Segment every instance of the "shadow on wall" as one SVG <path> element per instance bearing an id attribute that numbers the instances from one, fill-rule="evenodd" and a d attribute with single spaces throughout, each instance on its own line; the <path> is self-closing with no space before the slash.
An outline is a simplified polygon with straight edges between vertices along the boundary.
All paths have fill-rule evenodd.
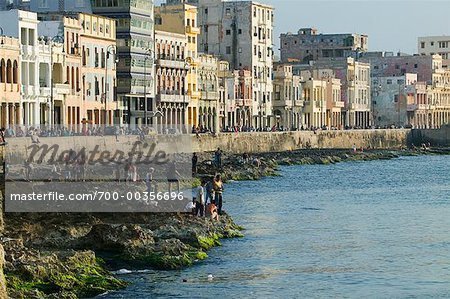
<path id="1" fill-rule="evenodd" d="M 409 139 L 408 144 L 414 144 L 415 146 L 419 146 L 424 143 L 429 143 L 434 146 L 450 146 L 450 123 L 438 129 L 415 129 L 411 131 L 411 136 L 407 139 Z"/>

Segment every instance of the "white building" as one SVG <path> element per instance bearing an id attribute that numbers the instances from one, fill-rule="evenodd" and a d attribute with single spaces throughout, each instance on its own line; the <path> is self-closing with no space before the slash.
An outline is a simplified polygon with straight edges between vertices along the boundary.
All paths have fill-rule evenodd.
<path id="1" fill-rule="evenodd" d="M 443 59 L 450 59 L 450 36 L 446 36 L 436 36 L 418 37 L 418 53 L 421 55 L 432 55 L 437 54 L 441 55 Z"/>
<path id="2" fill-rule="evenodd" d="M 36 125 L 43 124 L 45 120 L 41 120 L 41 113 L 40 108 L 41 104 L 46 104 L 46 102 L 41 103 L 39 84 L 39 61 L 38 34 L 37 29 L 38 25 L 37 14 L 32 12 L 16 10 L 0 11 L 0 27 L 2 27 L 5 35 L 15 37 L 19 39 L 21 51 L 20 61 L 21 65 L 21 81 L 22 87 L 21 94 L 22 118 L 19 125 Z"/>
<path id="3" fill-rule="evenodd" d="M 252 1 L 199 0 L 197 4 L 199 13 L 199 23 L 202 28 L 199 43 L 199 52 L 203 52 L 216 55 L 230 63 L 230 69 L 243 70 L 248 70 L 252 72 L 253 126 L 260 128 L 273 124 L 272 102 L 273 92 L 272 80 L 273 62 L 273 26 L 274 20 L 273 7 Z"/>

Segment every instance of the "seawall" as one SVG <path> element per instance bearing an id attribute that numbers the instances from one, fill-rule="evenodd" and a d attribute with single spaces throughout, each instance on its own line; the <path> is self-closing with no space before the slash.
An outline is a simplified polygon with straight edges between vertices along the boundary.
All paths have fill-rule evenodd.
<path id="1" fill-rule="evenodd" d="M 174 151 L 193 152 L 206 152 L 213 151 L 219 148 L 229 153 L 241 154 L 245 152 L 250 153 L 278 152 L 309 148 L 316 149 L 347 149 L 355 145 L 359 148 L 390 149 L 405 146 L 409 143 L 410 130 L 354 130 L 350 131 L 317 131 L 316 133 L 308 131 L 290 132 L 233 133 L 219 134 L 218 136 L 206 135 L 183 137 L 182 139 L 171 136 L 158 137 L 158 141 L 166 144 L 162 147 L 170 153 Z M 119 136 L 117 142 L 115 136 L 93 137 L 77 136 L 73 137 L 56 137 L 40 138 L 41 145 L 58 145 L 59 153 L 73 149 L 77 151 L 83 147 L 90 150 L 97 146 L 99 151 L 107 151 L 112 152 L 117 151 L 130 152 L 138 140 L 138 136 Z M 9 138 L 7 148 L 9 159 L 11 154 L 16 158 L 22 161 L 30 154 L 31 138 Z"/>
<path id="2" fill-rule="evenodd" d="M 436 146 L 450 146 L 450 125 L 447 125 L 438 130 L 434 129 L 412 130 L 411 133 L 411 141 L 417 146 L 423 143 L 430 143 Z"/>

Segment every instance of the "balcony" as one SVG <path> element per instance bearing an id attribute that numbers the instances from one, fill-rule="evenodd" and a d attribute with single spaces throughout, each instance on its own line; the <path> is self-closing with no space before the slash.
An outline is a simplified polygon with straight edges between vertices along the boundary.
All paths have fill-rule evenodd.
<path id="1" fill-rule="evenodd" d="M 189 103 L 190 98 L 186 95 L 174 94 L 165 94 L 159 93 L 158 95 L 157 93 L 156 99 L 158 103 Z"/>
<path id="2" fill-rule="evenodd" d="M 47 97 L 51 95 L 51 88 L 49 87 L 40 87 L 40 96 L 45 97 Z"/>
<path id="3" fill-rule="evenodd" d="M 252 99 L 244 99 L 244 106 L 247 107 L 251 107 L 253 102 Z"/>
<path id="4" fill-rule="evenodd" d="M 36 48 L 33 46 L 25 45 L 21 45 L 21 54 L 24 56 L 35 56 L 36 54 Z"/>
<path id="5" fill-rule="evenodd" d="M 304 105 L 304 101 L 302 100 L 296 100 L 295 102 L 295 106 L 298 107 L 303 107 Z"/>
<path id="6" fill-rule="evenodd" d="M 192 98 L 200 98 L 201 94 L 199 91 L 196 91 L 188 90 L 188 95 Z"/>
<path id="7" fill-rule="evenodd" d="M 333 107 L 336 108 L 343 108 L 345 107 L 345 103 L 342 101 L 336 101 L 338 102 L 333 102 Z"/>
<path id="8" fill-rule="evenodd" d="M 206 92 L 207 91 L 202 91 L 201 94 L 201 98 L 202 100 L 206 100 L 215 101 L 219 99 L 219 93 L 217 92 L 212 91 Z"/>
<path id="9" fill-rule="evenodd" d="M 243 106 L 244 104 L 244 100 L 242 99 L 236 99 L 235 101 L 235 105 L 238 106 Z"/>
<path id="10" fill-rule="evenodd" d="M 186 33 L 191 34 L 200 34 L 200 29 L 199 27 L 191 26 L 186 26 Z"/>
<path id="11" fill-rule="evenodd" d="M 71 90 L 70 89 L 70 85 L 68 84 L 55 84 L 55 89 L 57 94 L 62 94 L 66 95 L 70 94 Z"/>
<path id="12" fill-rule="evenodd" d="M 37 88 L 36 90 L 34 86 L 32 86 L 22 85 L 21 89 L 21 93 L 24 95 L 32 96 L 37 95 Z"/>
<path id="13" fill-rule="evenodd" d="M 156 64 L 157 66 L 162 67 L 171 68 L 186 69 L 188 68 L 188 64 L 186 64 L 184 60 L 169 59 L 159 58 L 158 60 L 157 58 Z"/>

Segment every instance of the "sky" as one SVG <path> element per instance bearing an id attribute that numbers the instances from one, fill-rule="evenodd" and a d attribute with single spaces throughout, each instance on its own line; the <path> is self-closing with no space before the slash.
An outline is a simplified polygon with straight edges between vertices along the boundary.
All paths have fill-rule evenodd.
<path id="1" fill-rule="evenodd" d="M 269 4 L 275 7 L 275 31 L 274 42 L 279 50 L 279 34 L 289 32 L 296 33 L 300 28 L 311 27 L 317 28 L 320 33 L 360 33 L 369 35 L 369 51 L 390 51 L 395 52 L 399 51 L 411 54 L 417 53 L 417 38 L 421 36 L 450 35 L 450 0 L 324 0 L 258 0 L 257 2 Z M 156 0 L 156 4 L 166 1 Z M 279 51 L 275 51 L 278 56 Z"/>

